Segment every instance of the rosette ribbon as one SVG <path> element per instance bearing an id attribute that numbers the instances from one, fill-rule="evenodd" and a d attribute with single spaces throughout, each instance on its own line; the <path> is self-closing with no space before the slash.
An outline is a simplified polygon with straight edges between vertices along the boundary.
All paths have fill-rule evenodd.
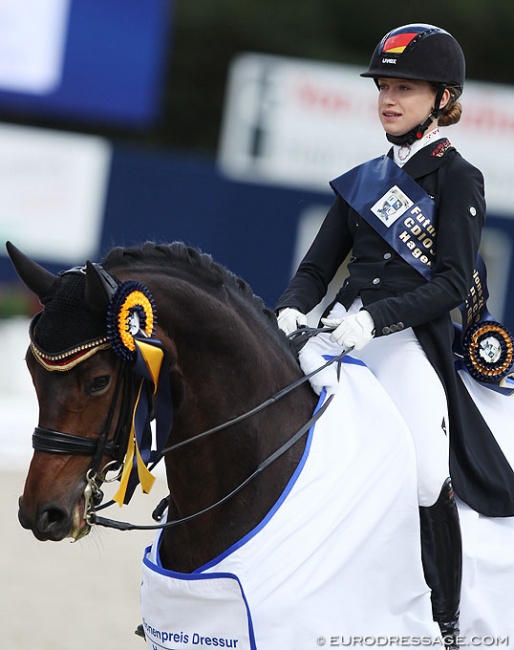
<path id="1" fill-rule="evenodd" d="M 170 433 L 173 419 L 173 409 L 170 387 L 168 354 L 160 341 L 153 337 L 156 320 L 156 311 L 152 296 L 145 286 L 135 281 L 127 281 L 120 284 L 111 297 L 107 311 L 107 334 L 113 350 L 126 364 L 130 364 L 130 374 L 127 381 L 133 381 L 136 395 L 133 408 L 128 443 L 118 490 L 113 498 L 120 506 L 129 502 L 138 484 L 141 484 L 143 492 L 148 493 L 156 480 L 148 468 L 149 464 L 157 461 Z M 152 431 L 151 423 L 155 418 L 155 441 Z"/>
<path id="2" fill-rule="evenodd" d="M 488 310 L 487 303 L 489 296 L 487 285 L 486 269 L 484 261 L 479 254 L 476 267 L 473 278 L 473 284 L 466 300 L 460 308 L 462 320 L 462 328 L 455 327 L 460 330 L 460 335 L 455 337 L 454 351 L 457 358 L 456 368 L 460 369 L 464 368 L 473 378 L 484 386 L 505 395 L 511 395 L 514 391 L 514 339 L 509 329 L 497 321 Z"/>
<path id="3" fill-rule="evenodd" d="M 120 506 L 129 502 L 139 483 L 144 493 L 149 493 L 154 483 L 155 479 L 148 468 L 149 464 L 157 461 L 169 435 L 172 425 L 173 413 L 170 390 L 168 354 L 159 340 L 146 338 L 141 334 L 134 336 L 135 350 L 135 357 L 131 371 L 136 381 L 137 391 L 133 412 L 128 444 L 118 490 L 113 498 Z M 151 421 L 155 416 L 155 443 L 153 439 Z"/>

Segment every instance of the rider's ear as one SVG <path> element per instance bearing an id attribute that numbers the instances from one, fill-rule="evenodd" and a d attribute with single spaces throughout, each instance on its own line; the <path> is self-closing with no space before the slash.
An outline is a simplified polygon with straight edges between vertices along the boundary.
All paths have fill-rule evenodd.
<path id="1" fill-rule="evenodd" d="M 26 286 L 30 290 L 37 295 L 41 302 L 44 304 L 44 299 L 48 294 L 58 277 L 38 264 L 23 253 L 9 241 L 6 244 L 7 251 L 13 265 L 20 279 Z"/>

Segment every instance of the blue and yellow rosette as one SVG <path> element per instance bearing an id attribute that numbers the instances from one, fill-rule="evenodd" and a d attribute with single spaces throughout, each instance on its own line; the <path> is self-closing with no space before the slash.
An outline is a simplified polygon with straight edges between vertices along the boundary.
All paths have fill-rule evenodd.
<path id="1" fill-rule="evenodd" d="M 120 284 L 111 299 L 107 310 L 107 332 L 113 351 L 126 362 L 130 363 L 132 373 L 136 379 L 136 392 L 128 444 L 118 490 L 113 498 L 120 506 L 129 502 L 137 485 L 141 484 L 143 492 L 148 493 L 154 484 L 155 478 L 148 469 L 149 463 L 157 460 L 170 433 L 172 422 L 172 407 L 169 380 L 169 364 L 167 360 L 167 353 L 161 342 L 153 337 L 157 321 L 155 304 L 147 287 L 137 281 L 128 281 Z M 150 422 L 155 415 L 156 432 L 154 444 Z"/>
<path id="2" fill-rule="evenodd" d="M 131 362 L 135 361 L 137 355 L 136 336 L 142 336 L 150 339 L 153 334 L 156 324 L 156 311 L 153 299 L 148 289 L 141 283 L 134 281 L 128 281 L 119 285 L 112 297 L 109 304 L 107 314 L 107 332 L 113 351 L 124 360 Z"/>
<path id="3" fill-rule="evenodd" d="M 487 384 L 496 384 L 501 387 L 506 387 L 506 379 L 514 376 L 514 339 L 507 327 L 494 320 L 482 320 L 468 328 L 463 340 L 464 361 L 471 376 L 478 381 Z"/>
<path id="4" fill-rule="evenodd" d="M 462 328 L 456 326 L 457 334 L 454 345 L 454 351 L 457 357 L 456 367 L 465 369 L 475 380 L 484 386 L 495 391 L 508 396 L 514 394 L 514 339 L 510 331 L 506 326 L 495 320 L 488 310 L 487 305 L 489 294 L 487 283 L 487 274 L 484 261 L 479 253 L 477 259 L 471 287 L 466 300 L 460 307 L 462 322 Z"/>

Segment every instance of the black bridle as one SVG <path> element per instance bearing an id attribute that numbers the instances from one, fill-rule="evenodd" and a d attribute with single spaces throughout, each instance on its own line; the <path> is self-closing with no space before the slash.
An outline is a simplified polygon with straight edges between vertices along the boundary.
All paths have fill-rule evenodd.
<path id="1" fill-rule="evenodd" d="M 117 460 L 122 460 L 124 453 L 123 446 L 128 435 L 127 422 L 130 416 L 130 406 L 133 401 L 130 378 L 130 370 L 126 361 L 122 366 L 118 375 L 112 402 L 102 434 L 97 438 L 93 439 L 61 432 L 44 427 L 36 426 L 32 438 L 32 443 L 35 450 L 53 454 L 80 455 L 93 456 L 92 469 L 98 470 L 100 461 L 103 455 L 108 455 Z M 125 390 L 122 395 L 122 405 L 117 427 L 112 439 L 108 438 L 112 424 L 123 383 L 125 383 Z"/>
<path id="2" fill-rule="evenodd" d="M 296 444 L 310 429 L 324 413 L 332 400 L 332 394 L 306 423 L 290 438 L 280 447 L 257 466 L 254 472 L 229 493 L 209 506 L 188 516 L 158 524 L 150 525 L 137 525 L 97 516 L 93 510 L 86 519 L 91 525 L 98 525 L 125 531 L 130 530 L 153 530 L 169 528 L 187 522 L 211 511 L 220 506 L 237 494 L 276 460 Z M 158 520 L 162 517 L 163 511 L 169 502 L 168 496 L 159 505 L 155 512 L 159 513 L 154 517 Z M 216 427 L 216 431 L 228 428 L 233 423 L 232 421 Z M 198 435 L 202 437 L 214 433 L 213 429 Z M 166 449 L 167 453 L 177 447 L 173 446 Z M 245 419 L 246 414 L 240 418 Z M 196 437 L 189 440 L 193 441 Z"/>
<path id="3" fill-rule="evenodd" d="M 332 394 L 304 425 L 280 447 L 257 466 L 254 472 L 228 494 L 209 506 L 186 517 L 152 525 L 137 525 L 97 516 L 96 511 L 112 505 L 113 501 L 101 505 L 103 494 L 100 488 L 105 479 L 106 468 L 100 471 L 100 463 L 103 456 L 108 454 L 114 461 L 106 466 L 110 469 L 114 462 L 114 469 L 121 466 L 128 443 L 134 398 L 133 382 L 130 377 L 130 367 L 125 361 L 119 372 L 114 396 L 105 427 L 100 437 L 93 439 L 68 434 L 42 427 L 36 427 L 33 436 L 33 447 L 37 450 L 54 454 L 93 455 L 93 461 L 86 475 L 85 506 L 84 517 L 88 524 L 124 530 L 154 530 L 176 526 L 198 517 L 222 505 L 245 487 L 275 461 L 289 450 L 304 436 L 327 409 L 333 397 Z M 338 363 L 338 371 L 343 358 L 350 350 L 343 350 L 339 356 L 331 358 L 323 365 L 293 382 L 257 406 L 234 418 L 185 440 L 162 449 L 149 469 L 152 470 L 165 455 L 244 421 L 275 403 L 305 383 L 312 377 L 333 363 Z M 328 328 L 302 328 L 291 336 L 304 340 L 322 331 L 328 331 Z M 108 438 L 120 393 L 122 401 L 118 423 L 112 440 Z M 160 520 L 169 500 L 168 496 L 156 509 L 155 519 Z M 121 387 L 125 383 L 125 391 L 121 392 Z"/>
<path id="4" fill-rule="evenodd" d="M 105 477 L 105 468 L 100 470 L 102 458 L 106 455 L 112 459 L 108 464 L 109 469 L 115 470 L 120 468 L 128 445 L 135 394 L 135 385 L 128 362 L 122 362 L 118 373 L 113 397 L 102 433 L 98 438 L 87 438 L 83 436 L 74 435 L 39 426 L 35 427 L 32 439 L 33 448 L 37 451 L 53 454 L 91 456 L 92 460 L 86 476 Z M 100 504 L 103 497 L 98 481 L 94 487 L 90 497 L 96 505 Z M 113 436 L 109 438 L 117 407 L 120 401 L 120 408 L 116 427 Z"/>

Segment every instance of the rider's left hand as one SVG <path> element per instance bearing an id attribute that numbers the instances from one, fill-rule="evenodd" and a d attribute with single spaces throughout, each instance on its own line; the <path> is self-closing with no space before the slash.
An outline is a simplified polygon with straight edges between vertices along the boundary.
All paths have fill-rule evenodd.
<path id="1" fill-rule="evenodd" d="M 331 335 L 331 339 L 339 345 L 346 349 L 352 348 L 356 351 L 361 350 L 374 337 L 375 329 L 375 325 L 373 319 L 368 311 L 364 310 L 360 310 L 357 314 L 350 315 L 342 319 L 332 319 L 328 318 L 322 319 L 323 324 L 329 327 L 336 327 Z"/>

